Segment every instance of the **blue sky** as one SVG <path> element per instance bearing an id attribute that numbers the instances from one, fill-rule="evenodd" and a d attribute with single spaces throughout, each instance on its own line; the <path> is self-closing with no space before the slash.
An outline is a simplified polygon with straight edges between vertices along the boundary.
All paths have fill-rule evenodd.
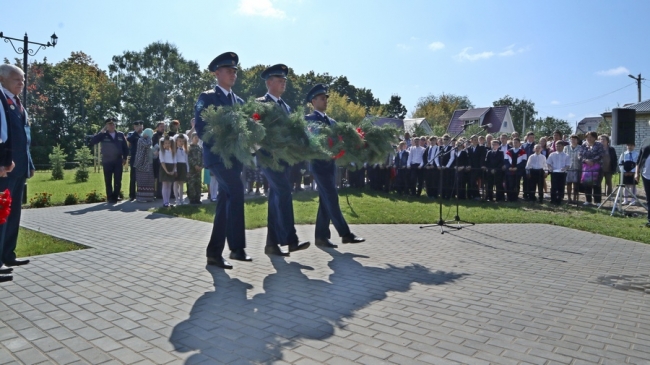
<path id="1" fill-rule="evenodd" d="M 410 113 L 418 99 L 430 94 L 451 93 L 465 95 L 478 107 L 491 105 L 493 101 L 505 95 L 533 100 L 541 116 L 549 115 L 568 120 L 572 126 L 585 116 L 596 116 L 605 111 L 637 100 L 637 85 L 627 74 L 650 76 L 647 36 L 650 32 L 650 1 L 602 0 L 499 1 L 333 0 L 240 0 L 182 1 L 116 0 L 110 1 L 30 0 L 19 4 L 28 14 L 26 22 L 17 13 L 0 21 L 0 30 L 8 36 L 21 37 L 26 31 L 32 40 L 46 42 L 54 31 L 59 37 L 58 47 L 41 51 L 36 57 L 58 62 L 74 51 L 85 51 L 103 68 L 107 68 L 112 56 L 127 50 L 141 50 L 153 41 L 168 41 L 177 45 L 184 56 L 206 67 L 212 58 L 225 51 L 237 51 L 242 65 L 285 63 L 299 73 L 311 71 L 347 76 L 354 86 L 369 88 L 385 104 L 392 94 L 399 94 Z M 11 46 L 0 42 L 0 57 L 15 57 Z M 642 86 L 643 99 L 650 99 L 650 80 Z"/>

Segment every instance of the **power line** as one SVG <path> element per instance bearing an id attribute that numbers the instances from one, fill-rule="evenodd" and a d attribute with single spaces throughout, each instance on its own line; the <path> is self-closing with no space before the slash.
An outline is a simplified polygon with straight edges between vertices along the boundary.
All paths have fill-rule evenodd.
<path id="1" fill-rule="evenodd" d="M 580 101 L 563 104 L 562 105 L 548 106 L 546 107 L 554 108 L 571 107 L 590 102 L 622 90 L 626 88 L 638 84 L 635 82 L 628 84 L 620 88 L 599 96 L 598 96 L 588 99 Z"/>

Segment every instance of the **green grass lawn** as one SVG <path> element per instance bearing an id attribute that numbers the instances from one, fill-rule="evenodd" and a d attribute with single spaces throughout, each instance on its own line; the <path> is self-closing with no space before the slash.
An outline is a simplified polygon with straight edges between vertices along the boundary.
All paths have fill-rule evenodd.
<path id="1" fill-rule="evenodd" d="M 645 213 L 639 218 L 610 217 L 608 209 L 585 208 L 565 205 L 558 207 L 552 206 L 547 203 L 543 204 L 523 202 L 515 203 L 483 203 L 471 201 L 461 201 L 459 214 L 462 220 L 478 223 L 539 223 L 556 225 L 650 244 L 650 229 L 645 227 Z M 402 197 L 396 195 L 349 189 L 350 208 L 346 201 L 345 195 L 341 195 L 340 202 L 343 213 L 349 224 L 434 224 L 438 221 L 439 213 L 438 203 L 423 197 L 418 198 Z M 315 224 L 319 196 L 314 192 L 303 192 L 293 196 L 294 211 L 296 224 Z M 174 215 L 207 222 L 213 222 L 215 204 L 204 204 L 199 206 L 185 206 L 155 209 L 158 213 Z M 264 198 L 247 200 L 245 205 L 246 229 L 252 229 L 266 226 L 267 204 Z M 454 202 L 446 201 L 443 205 L 443 219 L 452 220 L 456 214 Z M 522 235 L 535 234 L 521 231 Z"/>
<path id="2" fill-rule="evenodd" d="M 105 188 L 103 175 L 103 171 L 95 172 L 91 169 L 89 173 L 89 181 L 82 183 L 76 183 L 74 180 L 76 170 L 64 170 L 64 180 L 51 180 L 51 171 L 37 171 L 34 177 L 27 180 L 27 187 L 28 191 L 27 198 L 28 202 L 35 194 L 46 192 L 52 194 L 51 201 L 53 205 L 62 205 L 67 195 L 76 193 L 80 201 L 84 200 L 87 194 L 94 190 L 105 197 Z M 122 190 L 128 197 L 128 190 L 130 177 L 128 172 L 124 172 L 122 179 Z"/>
<path id="3" fill-rule="evenodd" d="M 65 252 L 74 250 L 78 250 L 86 248 L 85 246 L 63 240 L 35 231 L 23 228 L 20 228 L 16 250 L 16 255 L 19 257 L 33 256 L 61 252 Z"/>

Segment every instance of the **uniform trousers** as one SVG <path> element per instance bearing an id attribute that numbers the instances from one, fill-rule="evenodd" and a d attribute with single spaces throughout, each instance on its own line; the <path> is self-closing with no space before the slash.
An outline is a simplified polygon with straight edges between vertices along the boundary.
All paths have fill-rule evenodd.
<path id="1" fill-rule="evenodd" d="M 268 168 L 263 168 L 262 170 L 270 186 L 270 191 L 268 195 L 268 205 L 267 234 L 266 245 L 285 245 L 298 243 L 298 239 L 295 227 L 292 199 L 291 172 L 291 168 L 286 162 L 281 161 L 282 170 L 278 171 Z"/>
<path id="2" fill-rule="evenodd" d="M 530 200 L 535 200 L 535 189 L 537 189 L 538 199 L 540 202 L 543 201 L 544 188 L 543 190 L 544 182 L 544 169 L 531 169 L 529 174 L 527 177 L 529 186 L 532 186 L 532 191 L 529 197 Z"/>
<path id="3" fill-rule="evenodd" d="M 206 256 L 211 257 L 221 257 L 227 239 L 228 245 L 231 250 L 246 248 L 245 237 L 244 196 L 244 187 L 240 179 L 243 167 L 242 163 L 232 158 L 233 165 L 230 169 L 226 168 L 222 162 L 207 167 L 219 183 L 219 191 L 217 195 L 217 201 L 215 215 L 210 239 L 206 251 Z"/>
<path id="4" fill-rule="evenodd" d="M 483 170 L 480 168 L 472 168 L 469 175 L 468 190 L 468 197 L 471 199 L 480 198 L 480 193 L 479 186 L 482 182 Z"/>
<path id="5" fill-rule="evenodd" d="M 0 238 L 0 264 L 14 261 L 16 257 L 15 251 L 18 237 L 21 215 L 22 201 L 27 172 L 15 170 L 8 174 L 6 178 L 0 178 L 0 192 L 8 188 L 11 194 L 12 202 L 10 208 L 10 213 L 5 224 L 0 227 L 1 231 Z"/>
<path id="6" fill-rule="evenodd" d="M 106 191 L 106 196 L 108 201 L 116 201 L 118 198 L 121 190 L 121 186 L 123 169 L 122 160 L 109 161 L 102 163 L 103 168 Z"/>
<path id="7" fill-rule="evenodd" d="M 424 170 L 420 168 L 420 164 L 410 164 L 411 175 L 409 189 L 409 193 L 412 195 L 420 196 L 422 192 L 424 185 Z"/>
<path id="8" fill-rule="evenodd" d="M 346 236 L 350 234 L 350 229 L 340 209 L 338 193 L 336 187 L 336 166 L 334 161 L 314 160 L 311 165 L 313 176 L 318 186 L 319 202 L 315 228 L 315 239 L 329 239 L 331 236 L 329 226 L 331 221 L 340 236 Z"/>
<path id="9" fill-rule="evenodd" d="M 135 199 L 136 197 L 136 169 L 132 166 L 130 166 L 130 172 L 129 193 L 129 198 L 131 199 Z"/>
<path id="10" fill-rule="evenodd" d="M 554 203 L 559 204 L 563 201 L 564 197 L 566 181 L 566 176 L 567 176 L 566 172 L 551 172 L 551 193 L 550 191 L 551 198 L 551 202 Z"/>
<path id="11" fill-rule="evenodd" d="M 439 171 L 443 176 L 442 194 L 442 198 L 446 199 L 450 199 L 453 193 L 455 185 L 455 168 L 445 168 Z"/>
<path id="12" fill-rule="evenodd" d="M 518 171 L 513 173 L 508 171 L 506 179 L 507 197 L 509 202 L 517 201 L 520 190 L 520 187 L 522 176 Z"/>
<path id="13" fill-rule="evenodd" d="M 431 198 L 438 198 L 439 194 L 440 178 L 441 172 L 436 168 L 438 167 L 433 167 L 433 168 L 425 170 L 425 180 L 426 186 L 427 196 Z"/>
<path id="14" fill-rule="evenodd" d="M 494 190 L 496 186 L 496 201 L 504 201 L 505 197 L 503 185 L 503 172 L 499 170 L 492 174 L 490 170 L 486 174 L 486 200 L 491 201 L 493 200 L 494 194 L 493 190 Z"/>
<path id="15" fill-rule="evenodd" d="M 641 175 L 641 179 L 642 179 L 646 197 L 650 197 L 650 179 L 647 179 Z M 649 224 L 650 222 L 650 210 L 649 208 L 647 218 Z"/>

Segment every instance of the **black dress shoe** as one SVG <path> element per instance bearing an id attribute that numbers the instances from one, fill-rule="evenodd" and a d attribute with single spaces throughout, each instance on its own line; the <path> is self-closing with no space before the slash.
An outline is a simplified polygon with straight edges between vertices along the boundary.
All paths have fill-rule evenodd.
<path id="1" fill-rule="evenodd" d="M 266 245 L 264 250 L 265 254 L 269 255 L 286 256 L 290 256 L 289 252 L 283 252 L 279 246 L 277 245 Z"/>
<path id="2" fill-rule="evenodd" d="M 13 270 L 13 268 L 7 267 L 3 265 L 4 266 L 0 266 L 0 274 L 10 274 Z"/>
<path id="3" fill-rule="evenodd" d="M 210 265 L 219 267 L 225 269 L 231 269 L 234 267 L 226 260 L 222 258 L 224 257 L 208 257 L 207 260 L 207 265 Z"/>
<path id="4" fill-rule="evenodd" d="M 0 282 L 6 282 L 11 281 L 13 280 L 13 276 L 11 275 L 0 275 Z"/>
<path id="5" fill-rule="evenodd" d="M 251 257 L 247 255 L 244 249 L 238 249 L 230 252 L 230 259 L 241 261 L 252 261 Z"/>
<path id="6" fill-rule="evenodd" d="M 344 236 L 342 238 L 342 243 L 346 244 L 347 243 L 358 243 L 363 242 L 366 240 L 364 238 L 360 237 L 357 236 L 352 233 L 348 234 L 350 235 Z"/>
<path id="7" fill-rule="evenodd" d="M 300 242 L 291 244 L 288 245 L 289 252 L 292 252 L 306 249 L 307 248 L 310 246 L 310 242 L 308 241 L 302 241 L 304 242 Z"/>
<path id="8" fill-rule="evenodd" d="M 31 261 L 28 259 L 19 260 L 21 259 L 15 259 L 15 260 L 8 262 L 3 263 L 7 266 L 11 267 L 12 266 L 19 266 L 28 264 Z"/>
<path id="9" fill-rule="evenodd" d="M 315 245 L 321 247 L 332 248 L 336 248 L 339 246 L 335 244 L 330 240 L 328 239 L 317 239 L 319 238 L 315 239 Z"/>

